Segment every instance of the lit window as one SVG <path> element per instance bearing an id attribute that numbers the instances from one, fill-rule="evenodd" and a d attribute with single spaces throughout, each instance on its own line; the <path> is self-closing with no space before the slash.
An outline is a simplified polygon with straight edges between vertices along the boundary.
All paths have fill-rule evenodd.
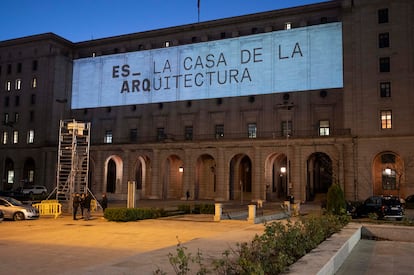
<path id="1" fill-rule="evenodd" d="M 9 121 L 9 114 L 8 113 L 4 113 L 4 120 L 3 120 L 6 125 Z"/>
<path id="2" fill-rule="evenodd" d="M 391 83 L 389 82 L 381 82 L 380 85 L 380 96 L 383 97 L 391 97 Z"/>
<path id="3" fill-rule="evenodd" d="M 7 174 L 7 183 L 12 184 L 14 183 L 14 170 L 9 170 Z"/>
<path id="4" fill-rule="evenodd" d="M 330 124 L 329 120 L 323 120 L 319 121 L 319 135 L 322 136 L 329 136 L 330 134 Z"/>
<path id="5" fill-rule="evenodd" d="M 290 30 L 292 26 L 291 22 L 286 22 L 284 25 L 284 29 L 286 30 Z"/>
<path id="6" fill-rule="evenodd" d="M 171 46 L 171 42 L 169 41 L 165 41 L 164 43 L 164 47 L 170 47 Z"/>
<path id="7" fill-rule="evenodd" d="M 37 88 L 37 78 L 35 77 L 33 77 L 31 85 L 32 88 Z"/>
<path id="8" fill-rule="evenodd" d="M 15 90 L 20 90 L 21 88 L 21 79 L 16 79 L 15 84 Z"/>
<path id="9" fill-rule="evenodd" d="M 385 110 L 380 112 L 381 120 L 381 129 L 391 129 L 392 127 L 392 111 L 390 110 Z"/>
<path id="10" fill-rule="evenodd" d="M 396 178 L 396 172 L 395 168 L 396 166 L 395 155 L 391 154 L 384 154 L 382 155 L 381 156 L 381 162 L 383 167 L 382 174 L 382 185 L 384 190 L 393 190 L 397 189 Z"/>
<path id="11" fill-rule="evenodd" d="M 215 128 L 215 137 L 218 138 L 224 137 L 224 125 L 222 124 L 218 124 L 220 125 L 216 125 Z"/>
<path id="12" fill-rule="evenodd" d="M 17 112 L 15 112 L 14 117 L 14 123 L 17 123 L 19 120 L 19 113 Z"/>
<path id="13" fill-rule="evenodd" d="M 32 182 L 30 183 L 34 182 L 34 170 L 29 170 L 28 173 L 28 182 Z"/>
<path id="14" fill-rule="evenodd" d="M 257 136 L 257 127 L 256 123 L 249 123 L 248 126 L 248 138 L 256 138 Z"/>
<path id="15" fill-rule="evenodd" d="M 7 144 L 8 142 L 8 132 L 3 132 L 2 139 L 2 144 Z"/>
<path id="16" fill-rule="evenodd" d="M 17 144 L 19 139 L 19 134 L 17 130 L 14 130 L 13 133 L 13 144 Z"/>
<path id="17" fill-rule="evenodd" d="M 113 142 L 113 137 L 112 130 L 106 130 L 105 133 L 104 139 L 104 143 L 105 143 L 109 144 Z"/>
<path id="18" fill-rule="evenodd" d="M 29 130 L 27 136 L 27 143 L 30 144 L 34 143 L 34 140 L 35 134 L 34 130 Z"/>
<path id="19" fill-rule="evenodd" d="M 12 86 L 11 81 L 6 81 L 5 87 L 6 91 L 11 91 L 11 84 Z"/>

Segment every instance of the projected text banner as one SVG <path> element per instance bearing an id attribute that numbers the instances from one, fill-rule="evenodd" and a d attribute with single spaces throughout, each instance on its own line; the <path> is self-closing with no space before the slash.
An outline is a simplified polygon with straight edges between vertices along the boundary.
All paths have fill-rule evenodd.
<path id="1" fill-rule="evenodd" d="M 342 23 L 332 23 L 321 25 L 267 33 L 174 47 L 89 58 L 74 60 L 72 103 L 72 109 L 176 101 L 239 96 L 343 87 L 342 52 Z"/>

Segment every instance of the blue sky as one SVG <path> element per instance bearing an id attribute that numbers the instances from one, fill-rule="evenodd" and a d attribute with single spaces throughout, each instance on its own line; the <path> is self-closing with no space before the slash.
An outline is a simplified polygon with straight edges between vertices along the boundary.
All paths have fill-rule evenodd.
<path id="1" fill-rule="evenodd" d="M 77 42 L 119 35 L 187 24 L 196 23 L 198 18 L 197 0 L 1 0 L 0 33 L 0 41 L 48 32 L 52 32 L 73 42 Z M 229 17 L 243 15 L 265 11 L 328 1 L 329 0 L 200 0 L 200 22 Z"/>

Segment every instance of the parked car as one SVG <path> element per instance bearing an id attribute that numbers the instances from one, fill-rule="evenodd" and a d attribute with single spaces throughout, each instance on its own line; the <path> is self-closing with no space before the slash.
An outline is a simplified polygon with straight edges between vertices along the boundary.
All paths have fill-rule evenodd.
<path id="1" fill-rule="evenodd" d="M 0 210 L 0 222 L 3 221 L 4 217 L 4 214 L 2 210 Z"/>
<path id="2" fill-rule="evenodd" d="M 0 197 L 0 209 L 3 213 L 5 219 L 20 220 L 31 219 L 35 219 L 39 218 L 39 211 L 32 206 L 27 204 L 24 204 L 20 201 L 10 197 Z"/>
<path id="3" fill-rule="evenodd" d="M 405 200 L 405 208 L 413 209 L 414 207 L 414 194 L 407 196 Z"/>
<path id="4" fill-rule="evenodd" d="M 46 195 L 47 193 L 47 188 L 44 186 L 39 185 L 35 185 L 33 186 L 27 187 L 23 187 L 22 191 L 22 194 L 29 195 Z"/>
<path id="5" fill-rule="evenodd" d="M 353 217 L 367 217 L 371 214 L 376 214 L 379 219 L 394 218 L 397 220 L 401 220 L 404 215 L 404 209 L 401 202 L 400 198 L 392 196 L 371 196 L 365 200 L 362 204 L 357 206 L 353 214 Z"/>

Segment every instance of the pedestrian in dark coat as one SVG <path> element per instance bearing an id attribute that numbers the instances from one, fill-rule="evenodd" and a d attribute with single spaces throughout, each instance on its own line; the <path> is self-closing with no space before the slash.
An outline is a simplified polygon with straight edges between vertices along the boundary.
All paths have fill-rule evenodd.
<path id="1" fill-rule="evenodd" d="M 73 220 L 77 220 L 76 216 L 77 214 L 78 209 L 80 205 L 80 197 L 78 193 L 76 193 L 75 195 L 74 193 L 73 200 Z"/>
<path id="2" fill-rule="evenodd" d="M 85 220 L 89 220 L 90 216 L 91 204 L 91 199 L 92 199 L 90 195 L 87 193 L 85 194 L 84 205 L 84 210 L 86 210 L 84 218 Z"/>
<path id="3" fill-rule="evenodd" d="M 80 196 L 80 206 L 82 219 L 84 216 L 84 210 L 85 206 L 84 208 L 85 193 L 82 193 Z"/>
<path id="4" fill-rule="evenodd" d="M 103 210 L 104 213 L 105 211 L 105 210 L 108 206 L 108 200 L 106 195 L 105 193 L 102 195 L 101 206 Z"/>

